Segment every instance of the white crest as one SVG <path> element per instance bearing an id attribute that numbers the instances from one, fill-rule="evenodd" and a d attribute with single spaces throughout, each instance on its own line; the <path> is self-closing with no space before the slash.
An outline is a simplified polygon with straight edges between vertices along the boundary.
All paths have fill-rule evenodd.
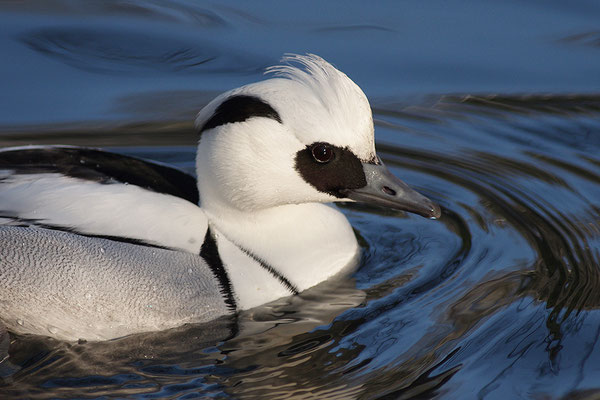
<path id="1" fill-rule="evenodd" d="M 364 97 L 363 92 L 345 74 L 338 70 L 332 65 L 319 56 L 312 54 L 304 55 L 288 54 L 281 59 L 284 64 L 270 67 L 266 69 L 265 74 L 271 74 L 275 76 L 289 79 L 302 84 L 311 89 L 314 95 L 321 100 L 321 104 L 331 112 L 336 112 L 341 105 L 342 107 L 354 104 L 346 100 L 356 97 Z"/>
<path id="2" fill-rule="evenodd" d="M 295 124 L 312 132 L 305 132 L 313 141 L 320 141 L 319 136 L 323 135 L 330 143 L 351 148 L 356 155 L 366 161 L 371 160 L 375 156 L 374 139 L 374 132 L 372 114 L 368 100 L 362 90 L 349 77 L 322 58 L 313 54 L 302 55 L 288 54 L 282 58 L 282 64 L 267 68 L 265 73 L 291 81 L 304 87 L 307 91 L 298 91 L 298 103 L 306 102 L 310 103 L 312 109 L 305 114 L 297 111 L 303 107 L 296 107 L 295 115 L 303 114 L 304 121 L 299 121 Z M 304 96 L 308 91 L 309 99 Z M 288 92 L 288 97 L 295 92 Z"/>

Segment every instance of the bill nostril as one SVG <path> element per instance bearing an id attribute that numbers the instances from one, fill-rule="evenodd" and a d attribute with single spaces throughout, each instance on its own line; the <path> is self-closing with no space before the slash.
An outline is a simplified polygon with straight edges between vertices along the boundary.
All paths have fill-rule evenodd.
<path id="1" fill-rule="evenodd" d="M 395 196 L 397 193 L 396 191 L 387 186 L 383 186 L 382 191 L 387 194 L 391 196 Z"/>

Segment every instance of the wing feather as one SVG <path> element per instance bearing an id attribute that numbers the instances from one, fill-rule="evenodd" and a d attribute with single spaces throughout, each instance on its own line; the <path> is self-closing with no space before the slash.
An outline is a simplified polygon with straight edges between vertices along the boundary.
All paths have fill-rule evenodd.
<path id="1" fill-rule="evenodd" d="M 207 227 L 206 217 L 201 209 L 197 206 L 198 196 L 194 177 L 174 168 L 136 158 L 89 148 L 45 146 L 0 150 L 0 225 L 33 225 L 74 232 L 84 235 L 110 237 L 117 240 L 141 242 L 156 246 L 180 249 L 195 253 L 199 252 Z"/>

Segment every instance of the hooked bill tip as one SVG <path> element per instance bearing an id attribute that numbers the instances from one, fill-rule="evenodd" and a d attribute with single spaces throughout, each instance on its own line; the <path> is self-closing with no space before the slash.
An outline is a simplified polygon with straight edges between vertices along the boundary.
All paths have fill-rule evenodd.
<path id="1" fill-rule="evenodd" d="M 440 206 L 432 201 L 423 196 L 423 201 L 422 199 L 421 207 L 411 207 L 406 209 L 406 211 L 412 212 L 420 215 L 431 220 L 436 220 L 441 217 L 442 212 Z"/>
<path id="2" fill-rule="evenodd" d="M 434 220 L 436 220 L 440 218 L 442 213 L 441 211 L 441 207 L 440 206 L 436 204 L 432 204 L 430 210 L 430 214 L 429 219 Z"/>

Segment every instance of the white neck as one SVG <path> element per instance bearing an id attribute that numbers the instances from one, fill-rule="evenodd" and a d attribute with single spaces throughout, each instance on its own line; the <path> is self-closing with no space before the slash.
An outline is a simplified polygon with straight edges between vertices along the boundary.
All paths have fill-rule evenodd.
<path id="1" fill-rule="evenodd" d="M 350 272 L 357 266 L 359 247 L 351 227 L 344 215 L 330 206 L 316 203 L 294 205 L 286 205 L 258 211 L 245 212 L 225 207 L 211 207 L 205 211 L 211 225 L 215 232 L 221 256 L 237 295 L 240 308 L 247 308 L 279 298 L 283 294 L 270 289 L 262 275 L 260 279 L 254 275 L 264 274 L 256 262 L 247 256 L 246 262 L 240 262 L 240 249 L 246 250 L 259 259 L 263 261 L 288 280 L 298 291 L 302 291 L 343 272 Z"/>

